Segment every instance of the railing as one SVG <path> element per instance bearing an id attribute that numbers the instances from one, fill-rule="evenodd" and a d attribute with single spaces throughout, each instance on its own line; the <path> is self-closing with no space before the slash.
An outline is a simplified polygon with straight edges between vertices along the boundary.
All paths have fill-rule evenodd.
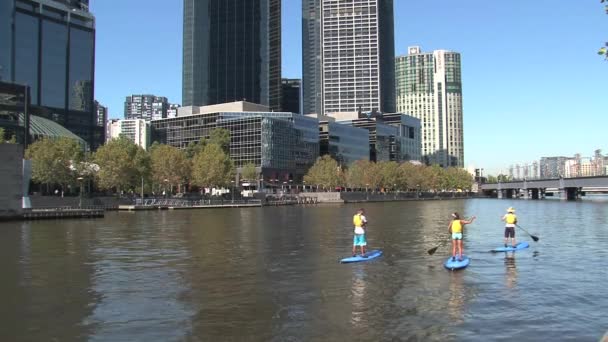
<path id="1" fill-rule="evenodd" d="M 236 200 L 216 199 L 187 200 L 180 199 L 151 198 L 153 199 L 135 199 L 135 205 L 139 206 L 162 207 L 188 207 L 222 205 L 228 206 L 233 205 L 261 205 L 261 201 L 257 199 Z"/>

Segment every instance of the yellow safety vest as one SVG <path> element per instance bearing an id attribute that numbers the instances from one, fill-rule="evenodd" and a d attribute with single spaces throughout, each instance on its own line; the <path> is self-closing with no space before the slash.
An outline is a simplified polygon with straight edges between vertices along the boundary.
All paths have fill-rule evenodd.
<path id="1" fill-rule="evenodd" d="M 357 214 L 353 216 L 353 223 L 355 227 L 362 227 L 363 225 L 363 221 L 360 214 Z"/>
<path id="2" fill-rule="evenodd" d="M 517 222 L 517 218 L 515 214 L 509 213 L 508 213 L 505 220 L 507 224 L 515 224 Z"/>
<path id="3" fill-rule="evenodd" d="M 452 223 L 451 230 L 452 228 L 452 233 L 461 233 L 462 231 L 462 225 L 460 220 L 459 219 L 457 220 L 453 220 Z"/>

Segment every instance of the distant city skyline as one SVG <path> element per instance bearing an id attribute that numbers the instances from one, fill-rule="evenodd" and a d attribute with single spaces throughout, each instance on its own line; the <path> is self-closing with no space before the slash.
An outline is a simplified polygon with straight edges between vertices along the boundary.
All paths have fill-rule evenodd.
<path id="1" fill-rule="evenodd" d="M 408 46 L 421 45 L 427 51 L 443 49 L 462 53 L 465 166 L 485 169 L 484 173 L 505 171 L 517 161 L 534 161 L 543 156 L 561 155 L 569 156 L 598 148 L 608 150 L 604 130 L 608 123 L 604 101 L 604 84 L 608 76 L 608 64 L 596 52 L 606 39 L 604 29 L 608 19 L 600 2 L 552 3 L 517 0 L 499 4 L 478 0 L 472 0 L 465 3 L 444 2 L 440 4 L 409 1 L 395 1 L 395 55 L 404 55 Z M 109 117 L 121 117 L 125 96 L 138 93 L 161 94 L 168 97 L 170 103 L 181 103 L 182 23 L 183 9 L 181 1 L 175 2 L 132 0 L 121 5 L 120 12 L 110 2 L 90 1 L 90 7 L 97 20 L 95 98 L 109 107 Z M 282 78 L 302 78 L 301 52 L 301 1 L 284 1 L 282 5 L 283 18 L 282 35 Z M 162 47 L 142 58 L 141 51 L 132 48 L 132 37 L 138 37 L 139 43 L 152 45 L 162 41 Z M 135 14 L 149 18 L 145 23 L 135 23 L 132 19 Z"/>

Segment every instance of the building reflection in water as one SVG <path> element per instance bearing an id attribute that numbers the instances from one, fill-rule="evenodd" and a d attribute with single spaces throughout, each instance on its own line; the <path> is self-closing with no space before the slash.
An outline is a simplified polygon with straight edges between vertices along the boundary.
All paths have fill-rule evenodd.
<path id="1" fill-rule="evenodd" d="M 351 322 L 354 327 L 361 328 L 361 325 L 365 323 L 367 320 L 366 316 L 368 316 L 365 303 L 366 291 L 367 286 L 366 279 L 366 273 L 363 269 L 359 268 L 353 268 L 352 279 L 351 296 L 352 304 L 352 311 Z"/>

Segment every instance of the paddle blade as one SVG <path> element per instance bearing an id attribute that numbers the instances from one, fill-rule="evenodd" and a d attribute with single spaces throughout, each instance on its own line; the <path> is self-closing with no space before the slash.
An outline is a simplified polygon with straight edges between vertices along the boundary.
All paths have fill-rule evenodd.
<path id="1" fill-rule="evenodd" d="M 439 247 L 440 246 L 435 246 L 437 247 L 434 247 L 428 250 L 427 252 L 429 255 L 433 255 Z"/>
<path id="2" fill-rule="evenodd" d="M 532 239 L 536 242 L 540 241 L 539 240 L 539 237 L 532 235 L 530 235 Z"/>

